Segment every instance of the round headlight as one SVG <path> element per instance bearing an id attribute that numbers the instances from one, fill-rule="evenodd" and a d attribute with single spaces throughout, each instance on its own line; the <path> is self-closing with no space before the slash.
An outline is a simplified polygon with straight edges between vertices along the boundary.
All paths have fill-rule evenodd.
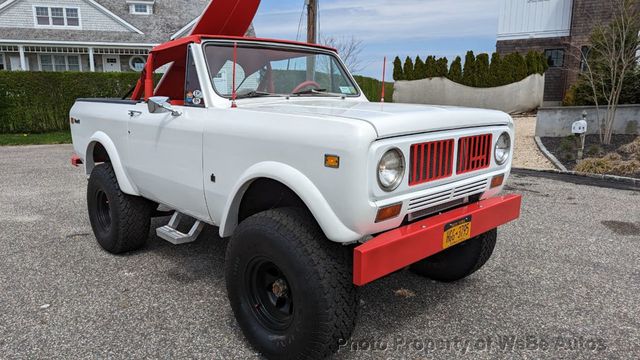
<path id="1" fill-rule="evenodd" d="M 386 152 L 382 157 L 378 165 L 378 183 L 382 190 L 389 192 L 395 190 L 400 184 L 403 178 L 405 170 L 405 163 L 403 154 L 399 149 L 395 148 Z"/>
<path id="2" fill-rule="evenodd" d="M 495 146 L 495 160 L 498 165 L 502 165 L 506 163 L 509 158 L 511 151 L 511 140 L 510 136 L 507 132 L 503 132 L 500 136 Z"/>

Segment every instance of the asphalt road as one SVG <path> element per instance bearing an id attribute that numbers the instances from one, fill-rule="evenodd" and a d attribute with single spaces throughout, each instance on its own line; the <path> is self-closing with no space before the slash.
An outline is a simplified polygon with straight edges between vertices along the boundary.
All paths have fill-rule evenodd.
<path id="1" fill-rule="evenodd" d="M 390 276 L 361 289 L 360 317 L 352 340 L 335 356 L 340 359 L 371 358 L 640 358 L 640 192 L 608 189 L 515 174 L 510 181 L 510 191 L 525 195 L 521 220 L 501 228 L 495 254 L 481 271 L 455 285 L 431 282 L 405 271 Z M 86 180 L 80 170 L 69 166 L 70 146 L 0 148 L 0 358 L 216 358 L 259 358 L 245 342 L 227 302 L 223 273 L 225 241 L 217 237 L 215 229 L 209 228 L 196 243 L 175 247 L 152 235 L 146 250 L 124 256 L 111 256 L 99 248 L 90 230 L 85 203 Z"/>

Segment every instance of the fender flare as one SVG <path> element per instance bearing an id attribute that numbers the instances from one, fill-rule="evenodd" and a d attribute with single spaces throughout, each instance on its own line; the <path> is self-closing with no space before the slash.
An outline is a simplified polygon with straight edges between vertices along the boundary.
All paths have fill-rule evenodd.
<path id="1" fill-rule="evenodd" d="M 334 242 L 347 243 L 360 240 L 362 236 L 345 226 L 335 213 L 325 198 L 312 181 L 296 169 L 286 164 L 275 162 L 263 162 L 254 165 L 245 171 L 234 187 L 228 199 L 222 216 L 219 230 L 221 237 L 228 237 L 232 235 L 238 224 L 237 219 L 240 204 L 245 193 L 254 180 L 261 178 L 267 178 L 280 182 L 298 195 L 310 211 L 327 237 Z"/>
<path id="2" fill-rule="evenodd" d="M 96 131 L 89 139 L 85 154 L 85 169 L 87 177 L 89 177 L 95 165 L 93 158 L 93 153 L 95 145 L 99 143 L 105 148 L 115 172 L 121 191 L 129 195 L 140 196 L 137 187 L 132 183 L 124 170 L 121 160 L 115 145 L 108 135 L 101 131 Z"/>

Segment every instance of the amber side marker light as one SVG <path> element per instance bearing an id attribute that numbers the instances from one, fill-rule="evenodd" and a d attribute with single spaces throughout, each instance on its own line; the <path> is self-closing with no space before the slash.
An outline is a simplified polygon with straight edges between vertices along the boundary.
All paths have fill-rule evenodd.
<path id="1" fill-rule="evenodd" d="M 332 168 L 336 168 L 336 169 L 340 167 L 340 157 L 336 155 L 325 155 L 325 167 Z"/>
<path id="2" fill-rule="evenodd" d="M 491 188 L 495 188 L 500 186 L 503 184 L 505 175 L 503 173 L 502 175 L 498 175 L 493 177 L 491 181 Z"/>
<path id="3" fill-rule="evenodd" d="M 388 205 L 390 206 L 383 207 L 378 210 L 375 222 L 377 223 L 390 219 L 397 217 L 400 213 L 402 208 L 402 203 L 397 203 L 399 204 Z"/>

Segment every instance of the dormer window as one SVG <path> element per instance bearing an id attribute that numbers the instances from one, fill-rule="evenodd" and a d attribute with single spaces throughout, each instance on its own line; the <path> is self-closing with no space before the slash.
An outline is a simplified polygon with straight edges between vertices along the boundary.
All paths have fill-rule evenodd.
<path id="1" fill-rule="evenodd" d="M 74 7 L 42 6 L 35 6 L 34 11 L 35 23 L 37 27 L 55 27 L 80 28 L 80 18 L 79 9 Z"/>
<path id="2" fill-rule="evenodd" d="M 138 15 L 149 15 L 153 14 L 153 8 L 155 1 L 133 0 L 128 0 L 127 3 L 129 6 L 129 10 L 131 14 Z"/>

